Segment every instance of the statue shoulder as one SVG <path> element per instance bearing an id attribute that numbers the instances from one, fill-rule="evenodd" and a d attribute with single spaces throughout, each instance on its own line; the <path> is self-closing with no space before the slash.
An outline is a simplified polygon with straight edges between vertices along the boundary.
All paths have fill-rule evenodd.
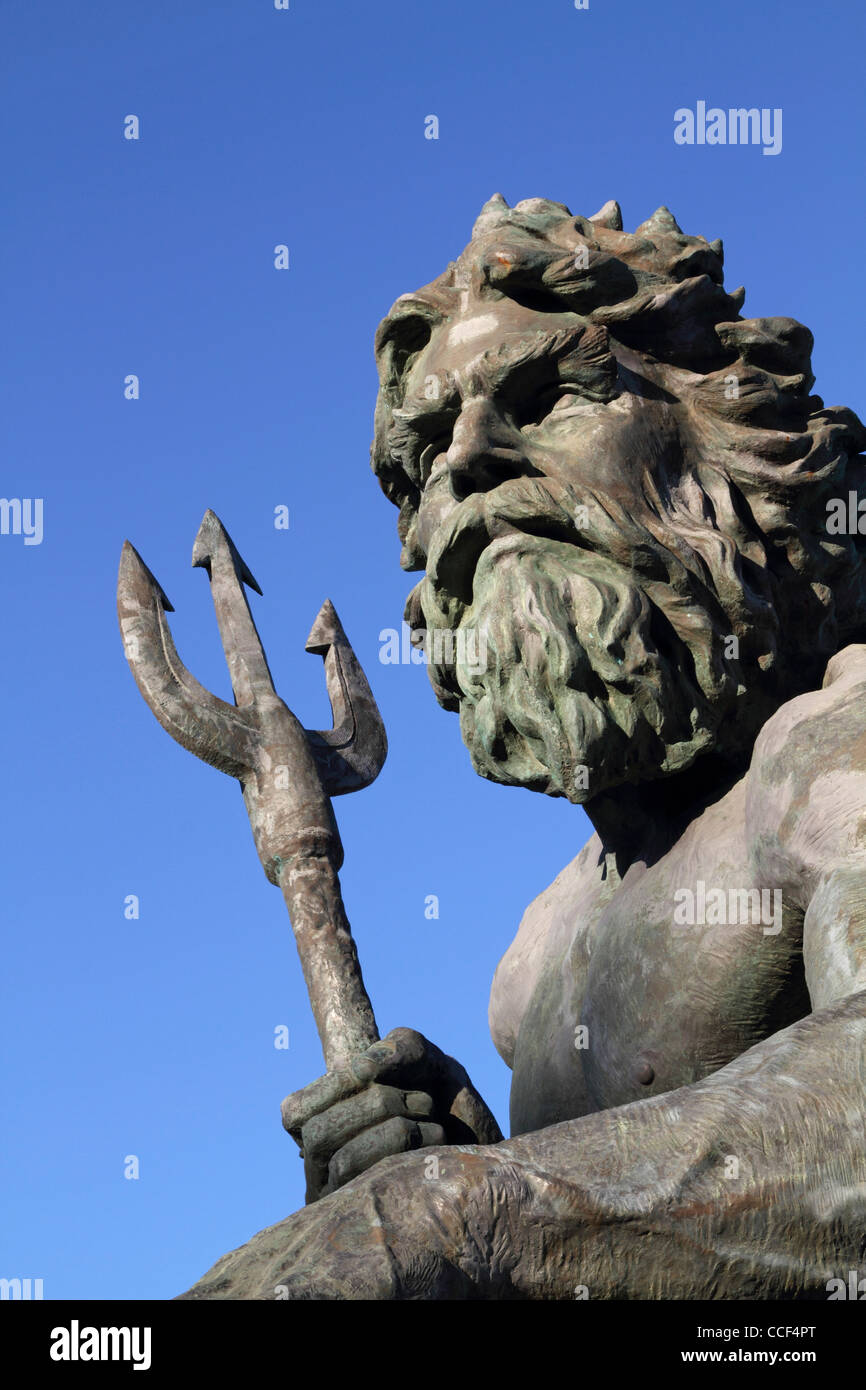
<path id="1" fill-rule="evenodd" d="M 756 741 L 747 782 L 746 823 L 749 838 L 762 869 L 782 885 L 787 876 L 793 886 L 810 883 L 834 857 L 852 850 L 866 811 L 866 644 L 844 647 L 829 662 L 822 687 L 787 702 L 764 725 Z"/>
<path id="2" fill-rule="evenodd" d="M 849 765 L 852 758 L 866 766 L 866 741 L 861 747 L 858 742 L 866 729 L 866 644 L 846 646 L 829 661 L 821 688 L 796 697 L 779 708 L 762 728 L 755 744 L 750 774 L 777 781 L 784 775 L 793 774 L 801 779 L 807 771 L 802 763 L 793 761 L 804 754 L 808 755 L 809 775 L 839 761 Z"/>
<path id="3" fill-rule="evenodd" d="M 497 967 L 491 989 L 488 1018 L 493 1042 L 506 1064 L 511 1067 L 520 1024 L 539 980 L 553 961 L 572 950 L 576 937 L 586 930 L 593 917 L 592 908 L 603 888 L 600 866 L 601 842 L 594 833 L 580 852 L 529 905 L 523 915 L 516 936 Z"/>

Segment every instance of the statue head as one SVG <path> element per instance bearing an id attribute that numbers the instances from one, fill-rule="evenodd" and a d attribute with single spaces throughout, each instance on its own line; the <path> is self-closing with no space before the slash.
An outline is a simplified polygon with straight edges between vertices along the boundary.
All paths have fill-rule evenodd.
<path id="1" fill-rule="evenodd" d="M 677 774 L 711 751 L 736 764 L 747 758 L 759 728 L 782 702 L 820 683 L 828 659 L 841 645 L 866 638 L 865 537 L 828 531 L 828 500 L 862 492 L 866 431 L 855 415 L 811 395 L 810 331 L 790 318 L 742 319 L 743 290 L 724 289 L 721 242 L 684 235 L 665 207 L 628 235 L 615 202 L 588 219 L 543 198 L 508 206 L 499 194 L 484 205 L 465 251 L 431 285 L 398 299 L 378 330 L 376 348 L 380 379 L 372 463 L 386 495 L 398 505 L 403 568 L 426 571 L 407 603 L 407 622 L 427 633 L 428 670 L 440 704 L 458 713 L 474 767 L 483 776 L 584 802 L 609 788 Z M 437 632 L 458 639 L 436 645 Z"/>

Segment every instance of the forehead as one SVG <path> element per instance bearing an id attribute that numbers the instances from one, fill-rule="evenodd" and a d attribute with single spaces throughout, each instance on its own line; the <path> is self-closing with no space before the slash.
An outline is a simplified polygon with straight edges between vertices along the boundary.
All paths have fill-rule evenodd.
<path id="1" fill-rule="evenodd" d="M 538 311 L 509 299 L 482 301 L 472 298 L 457 315 L 434 328 L 427 346 L 420 355 L 418 366 L 425 371 L 442 370 L 456 372 L 481 362 L 485 355 L 511 347 L 517 354 L 520 348 L 536 344 L 541 336 L 561 334 L 571 328 L 578 328 L 583 321 L 576 314 Z"/>

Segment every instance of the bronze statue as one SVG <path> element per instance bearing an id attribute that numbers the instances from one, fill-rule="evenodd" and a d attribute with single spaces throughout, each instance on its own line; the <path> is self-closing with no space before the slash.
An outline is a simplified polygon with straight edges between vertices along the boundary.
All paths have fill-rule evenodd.
<path id="1" fill-rule="evenodd" d="M 742 319 L 743 291 L 724 290 L 721 243 L 685 236 L 664 207 L 629 235 L 613 202 L 589 220 L 543 198 L 508 206 L 498 195 L 483 208 L 465 252 L 430 286 L 399 298 L 376 335 L 380 380 L 372 467 L 399 513 L 404 568 L 425 571 L 406 612 L 414 629 L 481 634 L 486 665 L 434 658 L 428 668 L 440 704 L 459 713 L 462 736 L 480 775 L 582 803 L 596 833 L 528 911 L 493 980 L 489 1019 L 496 1045 L 513 1072 L 510 1139 L 505 1141 L 462 1068 L 417 1033 L 400 1028 L 284 1103 L 284 1122 L 304 1149 L 310 1205 L 223 1258 L 183 1298 L 328 1299 L 825 1298 L 828 1283 L 862 1264 L 866 1216 L 866 597 L 859 516 L 866 432 L 854 414 L 811 395 L 810 332 L 792 319 Z"/>

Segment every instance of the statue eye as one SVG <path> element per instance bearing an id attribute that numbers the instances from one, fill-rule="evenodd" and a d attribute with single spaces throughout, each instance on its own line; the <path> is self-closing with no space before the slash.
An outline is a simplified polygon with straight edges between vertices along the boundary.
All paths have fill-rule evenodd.
<path id="1" fill-rule="evenodd" d="M 585 399 L 576 388 L 564 384 L 557 389 L 557 394 L 547 414 L 553 414 L 577 405 L 585 403 Z"/>
<path id="2" fill-rule="evenodd" d="M 552 416 L 573 406 L 585 403 L 585 399 L 577 387 L 568 383 L 558 382 L 545 388 L 536 396 L 531 409 L 521 423 L 523 425 L 532 424 L 537 425 L 542 423 Z"/>
<path id="3" fill-rule="evenodd" d="M 447 452 L 452 440 L 452 431 L 445 434 L 441 434 L 423 448 L 419 458 L 420 485 L 422 489 L 426 486 L 437 458 Z"/>

